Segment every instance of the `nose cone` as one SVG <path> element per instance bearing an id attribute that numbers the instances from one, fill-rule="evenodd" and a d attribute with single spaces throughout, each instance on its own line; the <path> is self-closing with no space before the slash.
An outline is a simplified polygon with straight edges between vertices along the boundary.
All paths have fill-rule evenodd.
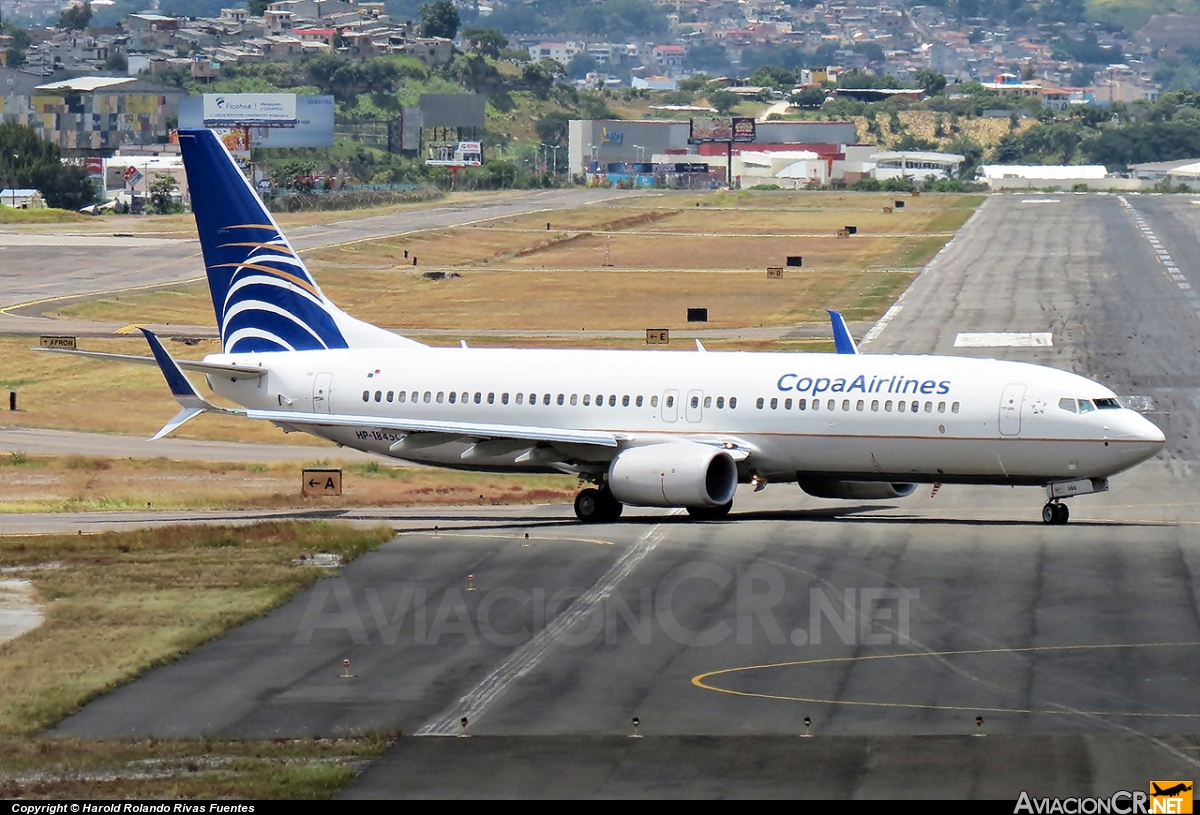
<path id="1" fill-rule="evenodd" d="M 1113 445 L 1119 457 L 1122 469 L 1134 466 L 1156 455 L 1165 444 L 1165 436 L 1162 430 L 1152 422 L 1134 411 L 1126 410 L 1119 421 L 1114 421 L 1110 429 L 1111 438 L 1121 443 Z"/>

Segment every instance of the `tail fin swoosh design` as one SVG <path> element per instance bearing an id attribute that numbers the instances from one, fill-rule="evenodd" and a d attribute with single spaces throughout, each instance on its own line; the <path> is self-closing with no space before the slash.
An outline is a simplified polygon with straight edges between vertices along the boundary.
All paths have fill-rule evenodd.
<path id="1" fill-rule="evenodd" d="M 344 315 L 326 297 L 215 133 L 207 130 L 181 130 L 179 136 L 212 299 L 225 353 L 348 348 L 338 317 Z"/>

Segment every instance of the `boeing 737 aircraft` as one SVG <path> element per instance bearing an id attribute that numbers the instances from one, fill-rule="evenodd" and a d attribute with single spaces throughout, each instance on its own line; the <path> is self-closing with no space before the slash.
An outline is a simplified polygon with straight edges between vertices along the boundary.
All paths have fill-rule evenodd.
<path id="1" fill-rule="evenodd" d="M 350 317 L 327 299 L 218 138 L 208 130 L 183 130 L 180 140 L 223 352 L 198 361 L 175 361 L 151 332 L 145 331 L 154 358 L 79 352 L 89 356 L 158 362 L 181 409 L 155 439 L 203 412 L 230 413 L 272 422 L 288 432 L 303 431 L 352 448 L 415 462 L 469 470 L 569 473 L 593 484 L 576 497 L 575 512 L 582 522 L 610 521 L 620 516 L 623 505 L 684 508 L 697 519 L 717 519 L 729 514 L 738 484 L 796 483 L 810 496 L 870 501 L 907 496 L 921 483 L 1028 485 L 1048 490 L 1042 520 L 1055 525 L 1068 521 L 1064 498 L 1107 490 L 1109 477 L 1152 457 L 1165 443 L 1161 430 L 1138 413 L 1122 407 L 1111 390 L 1082 376 L 1034 364 L 969 358 L 859 354 L 839 317 L 834 318 L 840 354 L 706 352 L 698 342 L 696 352 L 433 348 Z M 202 372 L 212 390 L 243 408 L 219 408 L 201 397 L 184 372 Z"/>

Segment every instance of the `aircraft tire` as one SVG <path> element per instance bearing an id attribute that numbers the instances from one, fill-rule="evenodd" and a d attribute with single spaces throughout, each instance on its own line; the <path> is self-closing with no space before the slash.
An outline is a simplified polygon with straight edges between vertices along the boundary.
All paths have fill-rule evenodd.
<path id="1" fill-rule="evenodd" d="M 575 499 L 574 506 L 575 513 L 579 521 L 583 523 L 598 523 L 604 520 L 606 503 L 600 490 L 593 488 L 589 488 L 581 491 Z"/>
<path id="2" fill-rule="evenodd" d="M 1057 514 L 1056 523 L 1059 525 L 1064 525 L 1068 523 L 1069 517 L 1069 510 L 1066 504 L 1059 504 L 1057 508 Z"/>
<path id="3" fill-rule="evenodd" d="M 1055 504 L 1047 503 L 1043 508 L 1042 515 L 1042 519 L 1045 524 L 1052 525 L 1057 522 L 1057 513 Z"/>

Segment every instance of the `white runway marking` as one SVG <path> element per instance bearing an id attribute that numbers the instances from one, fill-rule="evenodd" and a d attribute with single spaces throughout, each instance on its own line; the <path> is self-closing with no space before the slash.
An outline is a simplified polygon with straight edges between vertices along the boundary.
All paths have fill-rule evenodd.
<path id="1" fill-rule="evenodd" d="M 1018 347 L 1049 347 L 1053 345 L 1051 332 L 963 332 L 957 334 L 954 346 L 970 348 Z"/>
<path id="2" fill-rule="evenodd" d="M 1029 198 L 1025 199 L 1022 199 L 1021 204 L 1055 204 L 1060 203 L 1060 199 L 1046 198 Z"/>
<path id="3" fill-rule="evenodd" d="M 573 627 L 587 619 L 612 592 L 655 548 L 668 532 L 667 528 L 656 524 L 611 566 L 592 588 L 582 594 L 563 612 L 510 656 L 448 710 L 416 731 L 416 736 L 451 736 L 459 734 L 461 717 L 473 722 L 514 683 L 532 671 Z"/>

